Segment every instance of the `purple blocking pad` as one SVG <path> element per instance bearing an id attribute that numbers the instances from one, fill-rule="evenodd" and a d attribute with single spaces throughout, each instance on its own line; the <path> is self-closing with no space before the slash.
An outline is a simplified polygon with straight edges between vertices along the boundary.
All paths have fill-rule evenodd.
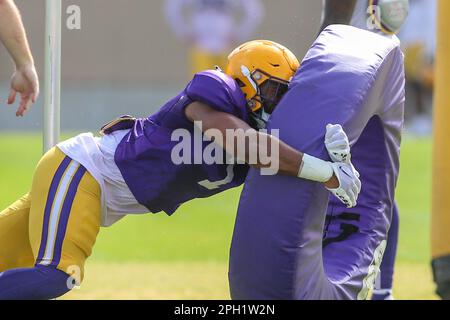
<path id="1" fill-rule="evenodd" d="M 365 299 L 377 273 L 384 249 L 392 215 L 394 194 L 399 168 L 400 135 L 403 122 L 404 94 L 403 58 L 397 37 L 388 38 L 348 26 L 335 25 L 327 28 L 312 46 L 292 82 L 290 89 L 278 106 L 269 122 L 269 129 L 280 129 L 280 139 L 299 150 L 322 159 L 329 160 L 324 144 L 325 128 L 328 123 L 341 124 L 348 135 L 352 145 L 352 160 L 360 172 L 363 185 L 357 207 L 349 211 L 333 199 L 328 206 L 329 194 L 322 184 L 285 176 L 261 176 L 259 170 L 252 169 L 248 176 L 240 201 L 231 248 L 229 278 L 232 299 Z M 323 237 L 327 212 L 338 217 L 353 216 L 359 216 L 353 223 L 355 231 L 340 241 L 332 242 L 323 249 Z M 342 232 L 340 225 L 344 222 L 337 218 L 325 226 L 332 232 Z"/>

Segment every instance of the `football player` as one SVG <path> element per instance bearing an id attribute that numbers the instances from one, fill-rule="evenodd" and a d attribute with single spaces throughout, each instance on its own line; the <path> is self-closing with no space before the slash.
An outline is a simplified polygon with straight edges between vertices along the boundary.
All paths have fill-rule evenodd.
<path id="1" fill-rule="evenodd" d="M 379 34 L 388 36 L 398 33 L 404 22 L 408 14 L 409 2 L 408 0 L 349 0 L 324 0 L 324 12 L 321 30 L 329 25 L 338 23 L 352 25 L 361 29 L 370 30 Z M 399 225 L 399 217 L 397 204 L 395 205 L 391 225 L 388 236 L 389 240 L 381 267 L 380 275 L 376 282 L 375 289 L 373 293 L 372 299 L 377 300 L 393 300 L 392 289 L 395 260 L 397 248 Z"/>
<path id="2" fill-rule="evenodd" d="M 279 141 L 276 137 L 257 130 L 264 126 L 271 113 L 288 89 L 289 82 L 300 65 L 298 60 L 288 49 L 276 43 L 262 40 L 245 43 L 230 54 L 226 72 L 211 70 L 196 74 L 183 91 L 163 105 L 159 111 L 147 118 L 141 119 L 125 116 L 113 121 L 102 128 L 103 137 L 97 138 L 90 133 L 82 134 L 59 144 L 43 156 L 36 169 L 30 192 L 0 213 L 0 272 L 0 299 L 49 299 L 61 296 L 70 290 L 72 281 L 78 282 L 83 278 L 85 261 L 90 255 L 101 226 L 109 226 L 127 214 L 164 212 L 171 216 L 180 205 L 192 199 L 208 197 L 243 183 L 250 167 L 246 164 L 205 163 L 199 162 L 175 164 L 171 153 L 178 142 L 171 139 L 176 130 L 183 129 L 194 137 L 196 129 L 201 122 L 204 140 L 211 140 L 208 134 L 212 128 L 226 136 L 226 130 L 245 130 L 251 139 L 247 140 L 240 156 L 254 167 L 263 168 L 268 165 L 258 157 L 256 163 L 250 163 L 252 146 L 256 146 L 255 154 L 276 142 L 279 146 L 279 173 L 321 182 L 348 207 L 354 207 L 361 187 L 357 172 L 350 163 L 332 163 L 302 153 Z M 337 154 L 348 150 L 348 140 L 340 127 L 330 125 L 322 131 L 329 131 L 329 151 Z M 229 154 L 234 154 L 235 143 L 227 138 L 214 140 Z M 204 142 L 199 151 L 204 151 L 207 146 Z"/>

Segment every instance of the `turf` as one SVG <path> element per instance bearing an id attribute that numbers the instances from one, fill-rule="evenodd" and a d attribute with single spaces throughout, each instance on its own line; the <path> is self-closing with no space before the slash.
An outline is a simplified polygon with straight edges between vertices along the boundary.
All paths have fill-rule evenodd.
<path id="1" fill-rule="evenodd" d="M 93 255 L 88 261 L 86 278 L 82 289 L 72 293 L 66 298 L 97 298 L 112 299 L 116 298 L 183 299 L 229 298 L 226 275 L 228 254 L 236 209 L 240 190 L 236 189 L 217 196 L 213 198 L 193 201 L 185 205 L 171 218 L 161 214 L 155 215 L 129 216 L 114 226 L 102 230 L 96 244 Z M 395 287 L 396 298 L 405 299 L 428 299 L 435 298 L 429 268 L 429 226 L 431 171 L 431 140 L 405 139 L 402 149 L 401 171 L 397 194 L 401 215 L 401 227 Z M 34 167 L 39 159 L 41 151 L 40 137 L 35 134 L 0 133 L 0 209 L 5 207 L 27 191 L 30 185 Z"/>

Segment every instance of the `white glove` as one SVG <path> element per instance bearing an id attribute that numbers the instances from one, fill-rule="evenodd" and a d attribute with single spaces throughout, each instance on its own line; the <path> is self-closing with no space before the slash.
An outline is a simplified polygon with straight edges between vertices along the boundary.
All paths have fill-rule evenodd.
<path id="1" fill-rule="evenodd" d="M 336 163 L 332 163 L 331 165 L 336 176 L 339 182 L 339 187 L 335 189 L 327 189 L 345 204 L 349 208 L 355 207 L 357 203 L 357 199 L 361 190 L 361 182 L 359 178 L 359 174 L 351 163 L 338 162 Z"/>
<path id="2" fill-rule="evenodd" d="M 350 146 L 348 138 L 341 125 L 337 124 L 335 125 L 329 124 L 326 126 L 325 145 L 329 155 L 333 162 L 343 162 L 350 163 L 350 156 L 351 158 L 350 150 Z"/>
<path id="3" fill-rule="evenodd" d="M 349 208 L 356 206 L 357 199 L 361 190 L 361 183 L 359 179 L 359 174 L 351 163 L 339 162 L 334 163 L 325 161 L 311 156 L 307 154 L 304 154 L 302 164 L 299 170 L 298 177 L 304 179 L 326 183 L 334 174 L 336 176 L 339 183 L 339 187 L 335 189 L 326 188 L 339 199 Z"/>

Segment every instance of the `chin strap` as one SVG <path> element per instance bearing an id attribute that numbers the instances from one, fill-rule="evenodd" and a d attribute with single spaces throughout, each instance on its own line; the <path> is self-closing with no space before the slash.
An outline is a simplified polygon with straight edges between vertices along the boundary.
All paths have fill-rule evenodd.
<path id="1" fill-rule="evenodd" d="M 256 92 L 256 95 L 250 100 L 248 100 L 248 105 L 252 110 L 255 106 L 255 100 L 254 102 L 255 97 L 259 96 L 259 88 L 257 84 L 253 79 L 250 71 L 245 65 L 241 65 L 241 70 L 242 74 L 246 77 Z M 253 119 L 257 122 L 258 128 L 265 128 L 265 125 L 270 115 L 265 116 L 264 114 L 259 115 L 260 114 L 253 114 Z M 262 106 L 262 102 L 258 102 L 261 103 Z M 264 113 L 264 109 L 263 112 Z"/>
<path id="2" fill-rule="evenodd" d="M 266 112 L 265 112 L 264 108 L 261 108 L 260 110 L 251 113 L 251 116 L 255 122 L 256 123 L 257 129 L 265 129 L 271 115 Z"/>

